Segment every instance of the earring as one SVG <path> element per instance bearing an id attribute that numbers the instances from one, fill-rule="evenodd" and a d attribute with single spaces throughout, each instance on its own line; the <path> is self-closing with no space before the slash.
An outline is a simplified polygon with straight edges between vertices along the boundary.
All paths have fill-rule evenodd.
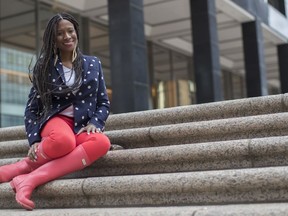
<path id="1" fill-rule="evenodd" d="M 74 62 L 77 57 L 77 51 L 76 53 L 77 48 L 77 44 L 76 42 L 75 47 L 73 50 L 72 57 L 72 62 Z"/>
<path id="2" fill-rule="evenodd" d="M 54 59 L 55 57 L 54 62 L 54 66 L 55 66 L 58 59 L 58 54 L 57 49 L 58 48 L 54 47 Z"/>

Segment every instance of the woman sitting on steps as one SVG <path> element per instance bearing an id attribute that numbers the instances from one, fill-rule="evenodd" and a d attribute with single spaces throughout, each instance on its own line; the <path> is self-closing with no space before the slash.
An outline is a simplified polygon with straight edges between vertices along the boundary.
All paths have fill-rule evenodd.
<path id="1" fill-rule="evenodd" d="M 16 163 L 0 167 L 0 182 L 9 182 L 16 194 L 16 201 L 27 210 L 31 210 L 35 208 L 35 204 L 30 198 L 34 189 L 38 186 L 75 171 L 80 170 L 88 166 L 107 153 L 110 147 L 110 142 L 107 136 L 103 134 L 105 122 L 109 114 L 110 105 L 107 94 L 100 60 L 96 57 L 83 55 L 80 51 L 78 46 L 79 36 L 79 27 L 77 21 L 70 15 L 66 13 L 59 13 L 50 19 L 45 30 L 43 38 L 43 44 L 40 55 L 35 64 L 32 71 L 32 86 L 25 111 L 25 124 L 26 132 L 30 147 L 27 157 Z"/>

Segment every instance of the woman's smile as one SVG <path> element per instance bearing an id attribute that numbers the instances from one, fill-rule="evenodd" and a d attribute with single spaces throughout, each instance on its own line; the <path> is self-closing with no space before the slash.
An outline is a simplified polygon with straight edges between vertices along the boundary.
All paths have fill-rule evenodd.
<path id="1" fill-rule="evenodd" d="M 72 53 L 77 44 L 77 35 L 73 25 L 70 21 L 63 19 L 58 23 L 56 39 L 56 44 L 59 49 L 61 53 L 62 54 L 66 53 L 64 54 Z"/>

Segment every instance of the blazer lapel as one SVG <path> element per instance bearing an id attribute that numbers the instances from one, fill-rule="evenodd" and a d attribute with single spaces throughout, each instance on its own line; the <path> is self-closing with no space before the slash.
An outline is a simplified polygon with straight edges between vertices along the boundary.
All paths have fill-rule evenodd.
<path id="1" fill-rule="evenodd" d="M 83 62 L 82 73 L 82 77 L 86 77 L 86 73 L 84 73 L 88 71 L 88 60 L 86 56 L 83 56 Z"/>
<path id="2" fill-rule="evenodd" d="M 62 62 L 61 62 L 59 58 L 56 63 L 55 68 L 58 73 L 62 79 L 62 80 L 65 84 L 65 78 L 63 68 Z"/>

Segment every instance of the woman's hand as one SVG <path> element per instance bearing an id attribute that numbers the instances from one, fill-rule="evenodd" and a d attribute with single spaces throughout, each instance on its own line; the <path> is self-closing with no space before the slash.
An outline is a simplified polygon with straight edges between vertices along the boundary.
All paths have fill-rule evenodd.
<path id="1" fill-rule="evenodd" d="M 34 143 L 30 148 L 27 155 L 31 161 L 36 162 L 37 160 L 37 153 L 38 147 L 40 143 L 38 142 L 36 143 Z"/>
<path id="2" fill-rule="evenodd" d="M 88 125 L 82 128 L 81 128 L 77 134 L 78 135 L 83 132 L 86 131 L 87 131 L 88 136 L 90 133 L 90 132 L 95 133 L 102 133 L 102 131 L 98 128 L 96 128 L 96 126 L 92 124 L 88 124 Z"/>

